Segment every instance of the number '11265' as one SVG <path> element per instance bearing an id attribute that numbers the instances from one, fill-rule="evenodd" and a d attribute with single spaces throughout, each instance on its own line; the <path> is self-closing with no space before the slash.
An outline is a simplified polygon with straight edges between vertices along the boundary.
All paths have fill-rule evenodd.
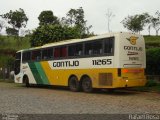
<path id="1" fill-rule="evenodd" d="M 96 60 L 92 60 L 92 64 L 95 65 L 107 65 L 112 64 L 112 59 L 98 59 Z"/>

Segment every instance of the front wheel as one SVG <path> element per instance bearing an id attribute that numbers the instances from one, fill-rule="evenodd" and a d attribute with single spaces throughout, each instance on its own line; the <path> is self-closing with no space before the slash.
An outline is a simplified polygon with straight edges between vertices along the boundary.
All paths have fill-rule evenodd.
<path id="1" fill-rule="evenodd" d="M 92 84 L 92 82 L 90 78 L 89 77 L 85 77 L 84 79 L 83 77 L 82 83 L 82 87 L 83 91 L 88 93 L 93 91 Z"/>
<path id="2" fill-rule="evenodd" d="M 26 75 L 23 79 L 24 82 L 26 87 L 30 87 L 29 80 L 27 76 Z"/>

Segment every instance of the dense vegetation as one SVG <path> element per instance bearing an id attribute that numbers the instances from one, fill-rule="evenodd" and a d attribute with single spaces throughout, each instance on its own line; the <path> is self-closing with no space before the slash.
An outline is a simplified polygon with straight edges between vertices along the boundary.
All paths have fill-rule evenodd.
<path id="1" fill-rule="evenodd" d="M 93 35 L 93 33 L 90 33 L 89 29 L 90 31 L 91 26 L 87 26 L 86 24 L 87 20 L 85 20 L 84 13 L 84 11 L 82 7 L 81 7 L 77 9 L 71 9 L 67 12 L 66 17 L 60 18 L 54 15 L 52 11 L 42 11 L 39 16 L 38 18 L 39 20 L 39 25 L 33 32 L 31 36 L 31 46 L 39 46 L 48 43 L 64 40 L 68 39 L 83 38 L 88 37 Z"/>
<path id="2" fill-rule="evenodd" d="M 3 68 L 8 68 L 13 69 L 14 61 L 15 58 L 14 57 L 16 51 L 22 49 L 31 47 L 30 46 L 30 42 L 29 37 L 21 37 L 17 39 L 17 37 L 9 36 L 0 36 L 0 69 Z"/>

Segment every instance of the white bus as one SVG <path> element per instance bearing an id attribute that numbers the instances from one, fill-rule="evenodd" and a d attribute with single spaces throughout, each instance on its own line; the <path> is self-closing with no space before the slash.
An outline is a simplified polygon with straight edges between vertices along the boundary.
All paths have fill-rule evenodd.
<path id="1" fill-rule="evenodd" d="M 47 44 L 42 46 L 28 49 L 21 50 L 16 53 L 15 70 L 15 83 L 25 83 L 27 87 L 31 84 L 52 85 L 64 86 L 68 86 L 71 91 L 77 91 L 82 90 L 85 92 L 91 92 L 95 88 L 111 89 L 116 88 L 121 88 L 139 86 L 144 86 L 146 82 L 145 71 L 146 64 L 145 45 L 144 39 L 142 35 L 135 34 L 131 33 L 126 33 L 121 32 L 117 33 L 110 33 L 92 37 L 84 39 L 76 39 Z"/>

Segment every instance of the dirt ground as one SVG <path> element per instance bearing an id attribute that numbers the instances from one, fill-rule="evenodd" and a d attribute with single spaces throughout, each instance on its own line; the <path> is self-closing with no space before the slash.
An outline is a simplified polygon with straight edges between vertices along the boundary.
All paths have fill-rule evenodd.
<path id="1" fill-rule="evenodd" d="M 67 89 L 62 88 L 46 87 L 36 87 L 36 86 L 28 88 L 21 84 L 9 83 L 0 82 L 0 113 L 4 113 L 27 114 L 143 114 L 147 113 L 152 114 L 160 114 L 160 94 L 158 93 L 146 92 L 128 91 L 124 90 L 119 90 L 113 93 L 111 93 L 104 91 L 99 91 L 91 93 L 77 92 L 72 92 Z"/>

